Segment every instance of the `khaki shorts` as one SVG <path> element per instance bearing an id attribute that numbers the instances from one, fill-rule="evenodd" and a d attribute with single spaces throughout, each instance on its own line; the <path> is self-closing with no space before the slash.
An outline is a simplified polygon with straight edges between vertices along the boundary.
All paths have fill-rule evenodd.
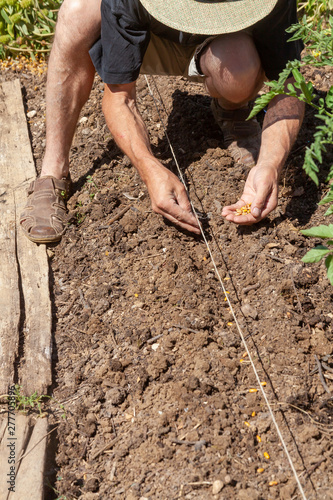
<path id="1" fill-rule="evenodd" d="M 203 50 L 215 37 L 208 37 L 204 42 L 199 45 L 187 46 L 158 37 L 151 32 L 151 38 L 146 52 L 143 61 L 140 72 L 141 74 L 156 75 L 183 76 L 192 81 L 204 83 L 205 76 L 201 73 L 198 64 L 199 58 Z"/>

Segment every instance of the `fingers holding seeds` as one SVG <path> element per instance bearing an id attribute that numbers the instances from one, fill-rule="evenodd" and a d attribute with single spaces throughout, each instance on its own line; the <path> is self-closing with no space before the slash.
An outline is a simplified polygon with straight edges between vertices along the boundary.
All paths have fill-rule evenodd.
<path id="1" fill-rule="evenodd" d="M 229 221 L 239 224 L 246 225 L 250 225 L 256 222 L 255 218 L 251 212 L 251 208 L 252 202 L 245 203 L 247 201 L 241 199 L 236 203 L 232 205 L 223 208 L 222 215 Z"/>

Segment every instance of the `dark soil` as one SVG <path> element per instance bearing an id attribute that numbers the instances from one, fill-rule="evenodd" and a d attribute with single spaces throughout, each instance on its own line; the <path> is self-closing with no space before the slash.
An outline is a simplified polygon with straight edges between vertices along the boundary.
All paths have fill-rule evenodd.
<path id="1" fill-rule="evenodd" d="M 54 384 L 51 393 L 65 408 L 67 418 L 60 418 L 59 405 L 52 403 L 50 419 L 59 425 L 52 440 L 57 450 L 45 477 L 51 485 L 46 498 L 115 499 L 301 499 L 290 465 L 259 389 L 252 368 L 203 240 L 180 231 L 152 211 L 145 186 L 109 134 L 101 111 L 102 83 L 97 79 L 90 100 L 84 108 L 73 145 L 71 163 L 74 192 L 68 203 L 69 225 L 61 244 L 49 249 L 54 319 Z M 169 114 L 161 113 L 195 207 L 201 212 L 215 260 L 266 393 L 308 499 L 332 499 L 333 368 L 333 290 L 327 280 L 324 263 L 305 265 L 299 259 L 317 242 L 302 236 L 298 230 L 329 221 L 323 214 L 327 208 L 316 205 L 328 188 L 324 181 L 333 156 L 328 152 L 320 176 L 322 184 L 317 188 L 302 170 L 304 151 L 312 138 L 316 121 L 312 110 L 308 108 L 301 133 L 281 178 L 279 207 L 264 221 L 252 227 L 238 227 L 225 221 L 220 214 L 223 206 L 237 200 L 249 171 L 235 164 L 223 148 L 222 137 L 210 111 L 210 101 L 201 86 L 181 78 L 155 78 L 160 94 L 149 79 L 159 105 L 161 96 Z M 20 75 L 27 111 L 37 111 L 28 123 L 38 171 L 45 146 L 45 80 L 28 75 Z M 148 127 L 155 155 L 175 172 L 175 167 L 161 123 L 143 76 L 138 83 L 138 105 Z M 309 74 L 319 91 L 325 92 L 332 83 L 332 73 L 317 70 Z M 315 355 L 330 368 L 325 379 L 331 395 L 326 392 L 318 374 Z M 128 212 L 113 221 L 125 207 Z M 14 78 L 11 72 L 1 78 Z"/>

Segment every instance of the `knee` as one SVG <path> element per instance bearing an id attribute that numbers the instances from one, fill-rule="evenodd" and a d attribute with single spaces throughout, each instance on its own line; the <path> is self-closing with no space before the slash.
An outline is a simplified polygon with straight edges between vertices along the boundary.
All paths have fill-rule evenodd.
<path id="1" fill-rule="evenodd" d="M 206 86 L 208 91 L 213 97 L 222 98 L 236 105 L 240 105 L 245 102 L 254 97 L 262 85 L 264 78 L 264 72 L 262 68 L 260 59 L 253 41 L 251 37 L 244 33 L 238 33 L 230 35 L 224 35 L 216 39 L 208 46 L 200 60 L 202 70 L 206 77 Z"/>
<path id="2" fill-rule="evenodd" d="M 100 11 L 101 0 L 64 0 L 59 11 L 54 43 L 63 47 L 69 44 L 74 44 L 82 49 L 89 49 L 100 33 L 101 16 Z"/>

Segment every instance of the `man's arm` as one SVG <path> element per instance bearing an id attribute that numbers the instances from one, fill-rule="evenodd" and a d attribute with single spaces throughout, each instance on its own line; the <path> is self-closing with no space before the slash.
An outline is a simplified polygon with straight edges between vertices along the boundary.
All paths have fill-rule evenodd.
<path id="1" fill-rule="evenodd" d="M 118 85 L 106 85 L 103 101 L 103 110 L 109 129 L 118 145 L 129 158 L 137 170 L 148 189 L 153 210 L 184 229 L 200 234 L 198 223 L 192 212 L 185 188 L 178 178 L 158 161 L 152 154 L 147 130 L 136 105 L 136 85 L 134 81 L 133 83 Z"/>
<path id="2" fill-rule="evenodd" d="M 223 208 L 222 215 L 229 221 L 244 225 L 250 225 L 259 221 L 266 217 L 270 212 L 276 208 L 278 201 L 278 184 L 280 175 L 290 151 L 295 141 L 303 119 L 305 104 L 296 98 L 281 95 L 274 98 L 269 105 L 264 119 L 261 146 L 257 165 L 250 170 L 240 200 L 234 204 Z M 237 216 L 235 210 L 251 202 L 251 214 Z M 285 84 L 295 81 L 291 78 Z"/>

